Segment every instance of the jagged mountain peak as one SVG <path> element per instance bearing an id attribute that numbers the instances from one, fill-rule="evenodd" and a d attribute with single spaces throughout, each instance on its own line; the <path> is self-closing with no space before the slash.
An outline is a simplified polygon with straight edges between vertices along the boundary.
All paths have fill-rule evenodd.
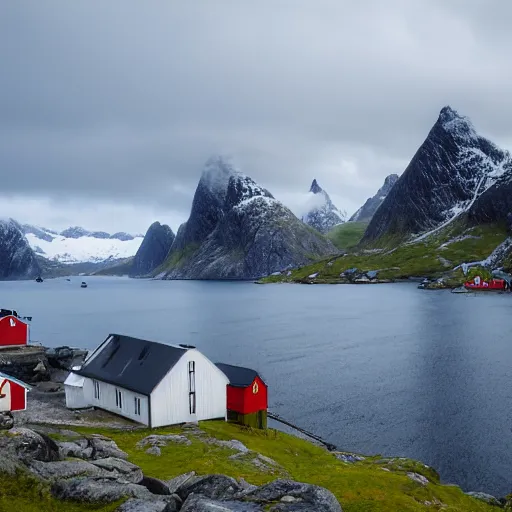
<path id="1" fill-rule="evenodd" d="M 420 240 L 446 226 L 459 216 L 473 207 L 490 187 L 494 187 L 498 181 L 506 180 L 512 171 L 512 160 L 509 153 L 501 149 L 492 142 L 477 134 L 470 120 L 450 107 L 444 107 L 426 139 L 416 152 L 400 179 L 392 189 L 373 217 L 363 237 L 363 242 L 374 241 L 386 235 L 409 237 Z"/>
<path id="2" fill-rule="evenodd" d="M 438 122 L 446 132 L 458 137 L 465 138 L 477 139 L 478 135 L 470 119 L 467 117 L 460 114 L 456 110 L 449 106 L 445 106 L 441 110 L 439 115 Z"/>
<path id="3" fill-rule="evenodd" d="M 331 230 L 335 226 L 340 224 L 346 221 L 346 212 L 342 212 L 334 205 L 327 192 L 321 188 L 316 179 L 314 179 L 311 186 L 306 202 L 305 209 L 306 213 L 302 217 L 303 222 L 324 234 Z"/>
<path id="4" fill-rule="evenodd" d="M 314 179 L 310 188 L 310 192 L 314 193 L 312 194 L 317 194 L 323 191 L 323 190 L 319 185 L 316 179 Z"/>

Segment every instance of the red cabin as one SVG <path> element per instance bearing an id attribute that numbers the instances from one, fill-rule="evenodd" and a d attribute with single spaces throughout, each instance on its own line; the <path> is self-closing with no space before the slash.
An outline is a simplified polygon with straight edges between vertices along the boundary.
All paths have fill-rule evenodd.
<path id="1" fill-rule="evenodd" d="M 15 311 L 0 309 L 0 348 L 6 346 L 18 346 L 27 345 L 29 338 L 29 325 L 20 319 Z"/>
<path id="2" fill-rule="evenodd" d="M 467 282 L 463 285 L 468 289 L 481 290 L 506 290 L 506 284 L 505 280 L 501 279 L 492 279 L 488 281 L 482 280 L 480 276 L 476 276 L 473 280 Z"/>
<path id="3" fill-rule="evenodd" d="M 31 389 L 28 385 L 17 379 L 0 372 L 0 413 L 20 411 L 26 410 L 27 404 L 27 392 Z"/>
<path id="4" fill-rule="evenodd" d="M 267 425 L 268 393 L 268 387 L 255 370 L 221 363 L 217 363 L 217 367 L 228 377 L 230 383 L 227 387 L 227 420 L 258 428 L 265 429 Z"/>

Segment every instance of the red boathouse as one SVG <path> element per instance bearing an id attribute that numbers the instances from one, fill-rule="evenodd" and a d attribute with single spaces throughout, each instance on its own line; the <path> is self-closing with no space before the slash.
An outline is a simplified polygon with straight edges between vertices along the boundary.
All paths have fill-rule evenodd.
<path id="1" fill-rule="evenodd" d="M 13 311 L 4 309 L 0 309 L 0 348 L 6 346 L 20 346 L 27 345 L 29 338 L 29 325 L 19 318 L 16 311 Z"/>
<path id="2" fill-rule="evenodd" d="M 469 281 L 464 284 L 465 288 L 469 289 L 478 290 L 506 290 L 506 281 L 502 279 L 492 279 L 488 281 L 483 280 L 480 276 L 476 276 L 475 278 Z"/>
<path id="3" fill-rule="evenodd" d="M 246 368 L 220 363 L 216 363 L 217 367 L 228 377 L 229 381 L 227 388 L 227 420 L 257 428 L 263 429 L 267 428 L 268 388 L 266 384 L 256 371 Z"/>
<path id="4" fill-rule="evenodd" d="M 17 379 L 0 372 L 0 413 L 20 411 L 26 410 L 27 404 L 27 392 L 31 389 L 28 385 Z"/>

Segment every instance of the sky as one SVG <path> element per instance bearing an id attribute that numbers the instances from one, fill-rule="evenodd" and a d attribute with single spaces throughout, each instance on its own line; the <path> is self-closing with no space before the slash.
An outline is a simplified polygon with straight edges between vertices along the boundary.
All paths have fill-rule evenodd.
<path id="1" fill-rule="evenodd" d="M 478 131 L 506 149 L 512 149 L 512 65 L 511 1 L 501 0 L 223 0 L 108 0 L 3 0 L 0 6 L 0 216 L 56 229 L 77 225 L 93 230 L 144 232 L 155 219 L 168 224 L 175 230 L 187 219 L 203 163 L 214 153 L 231 155 L 239 167 L 300 215 L 313 177 L 317 179 L 339 208 L 351 214 L 370 196 L 374 195 L 389 173 L 401 174 L 435 122 L 442 106 L 449 105 L 470 118 Z"/>

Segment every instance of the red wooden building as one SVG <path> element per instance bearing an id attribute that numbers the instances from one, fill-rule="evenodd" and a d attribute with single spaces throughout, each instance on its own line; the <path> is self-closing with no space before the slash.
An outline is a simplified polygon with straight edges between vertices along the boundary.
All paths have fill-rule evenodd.
<path id="1" fill-rule="evenodd" d="M 465 288 L 469 289 L 478 290 L 505 290 L 507 285 L 505 280 L 493 278 L 488 281 L 484 280 L 479 276 L 476 276 L 475 278 L 469 281 L 464 284 Z"/>
<path id="2" fill-rule="evenodd" d="M 0 309 L 0 348 L 6 346 L 18 346 L 27 345 L 29 338 L 29 325 L 18 317 L 17 312 L 15 311 Z"/>
<path id="3" fill-rule="evenodd" d="M 20 411 L 26 410 L 27 404 L 27 392 L 31 389 L 28 385 L 17 379 L 0 372 L 0 413 Z"/>
<path id="4" fill-rule="evenodd" d="M 227 420 L 250 426 L 263 429 L 267 428 L 268 391 L 268 387 L 255 370 L 221 363 L 217 363 L 217 367 L 228 377 L 229 381 L 227 388 Z"/>

